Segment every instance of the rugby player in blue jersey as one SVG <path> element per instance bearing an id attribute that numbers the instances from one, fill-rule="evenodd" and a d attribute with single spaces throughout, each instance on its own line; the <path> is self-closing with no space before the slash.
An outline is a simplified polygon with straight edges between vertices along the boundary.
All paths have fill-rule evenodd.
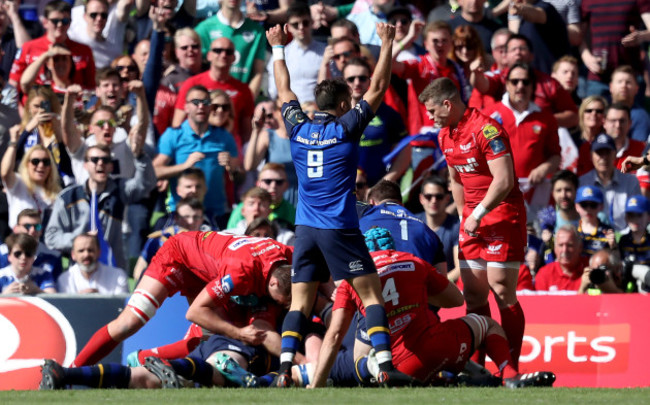
<path id="1" fill-rule="evenodd" d="M 284 46 L 287 42 L 287 28 L 278 25 L 268 30 L 266 34 L 273 51 L 274 74 L 279 100 L 283 103 L 282 114 L 291 142 L 291 151 L 298 178 L 299 195 L 296 217 L 296 240 L 294 254 L 292 280 L 292 304 L 283 324 L 281 362 L 278 376 L 272 385 L 284 388 L 292 384 L 290 371 L 296 353 L 299 349 L 316 294 L 319 283 L 329 280 L 330 274 L 334 280 L 347 279 L 360 297 L 366 309 L 366 319 L 370 340 L 376 352 L 380 370 L 377 380 L 384 385 L 404 385 L 410 383 L 412 379 L 394 369 L 390 347 L 390 337 L 379 278 L 360 231 L 355 206 L 356 199 L 354 194 L 356 174 L 359 158 L 359 142 L 361 135 L 379 107 L 390 82 L 392 45 L 396 27 L 383 23 L 377 23 L 377 32 L 382 41 L 381 51 L 368 91 L 357 105 L 350 107 L 351 91 L 343 80 L 323 80 L 314 89 L 315 100 L 319 110 L 311 120 L 302 110 L 296 96 L 290 87 L 290 79 L 284 58 Z"/>

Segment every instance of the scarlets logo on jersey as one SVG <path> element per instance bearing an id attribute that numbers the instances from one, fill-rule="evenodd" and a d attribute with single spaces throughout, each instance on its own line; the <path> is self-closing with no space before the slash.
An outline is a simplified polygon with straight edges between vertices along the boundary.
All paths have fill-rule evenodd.
<path id="1" fill-rule="evenodd" d="M 470 142 L 464 145 L 462 144 L 459 145 L 459 147 L 462 153 L 467 153 L 471 150 L 472 144 L 472 142 Z"/>
<path id="2" fill-rule="evenodd" d="M 500 254 L 501 249 L 503 245 L 504 244 L 499 244 L 497 245 L 488 245 L 488 254 L 496 254 L 494 255 Z"/>
<path id="3" fill-rule="evenodd" d="M 66 366 L 71 364 L 76 354 L 76 340 L 74 330 L 63 314 L 54 306 L 41 298 L 31 297 L 19 298 L 0 298 L 0 376 L 0 390 L 17 389 L 36 389 L 40 380 L 40 367 L 43 363 L 43 359 L 53 359 Z"/>
<path id="4" fill-rule="evenodd" d="M 498 132 L 497 128 L 490 124 L 486 124 L 482 129 L 482 132 L 484 136 L 487 140 L 490 140 L 494 138 L 499 135 L 499 130 Z"/>
<path id="5" fill-rule="evenodd" d="M 459 173 L 467 173 L 476 171 L 476 167 L 480 166 L 479 165 L 475 158 L 468 158 L 467 160 L 467 164 L 461 165 L 453 165 L 454 169 Z"/>

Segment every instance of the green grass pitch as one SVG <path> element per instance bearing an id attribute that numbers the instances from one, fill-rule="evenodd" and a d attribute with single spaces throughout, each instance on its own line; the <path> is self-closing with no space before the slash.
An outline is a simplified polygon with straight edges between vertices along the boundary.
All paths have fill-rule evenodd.
<path id="1" fill-rule="evenodd" d="M 241 389 L 213 389 L 150 390 L 101 390 L 27 391 L 10 391 L 0 392 L 0 404 L 51 404 L 58 403 L 73 404 L 77 403 L 98 404 L 109 402 L 128 404 L 153 404 L 168 403 L 230 405 L 254 404 L 259 405 L 281 404 L 286 405 L 302 404 L 315 405 L 320 404 L 389 405 L 423 404 L 456 404 L 499 405 L 514 404 L 518 405 L 531 404 L 582 404 L 586 405 L 605 404 L 609 405 L 648 404 L 650 400 L 650 388 L 618 389 L 554 388 L 533 388 L 514 390 L 499 388 L 403 388 L 399 389 L 343 388 L 331 388 L 314 390 L 294 389 L 280 390 L 270 389 L 245 390 Z"/>

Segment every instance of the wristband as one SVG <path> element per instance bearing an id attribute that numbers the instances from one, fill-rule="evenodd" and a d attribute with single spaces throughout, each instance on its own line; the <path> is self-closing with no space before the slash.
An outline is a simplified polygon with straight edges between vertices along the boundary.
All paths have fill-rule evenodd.
<path id="1" fill-rule="evenodd" d="M 478 204 L 473 211 L 471 215 L 478 221 L 480 221 L 483 217 L 489 213 L 489 212 L 482 204 Z"/>
<path id="2" fill-rule="evenodd" d="M 8 147 L 13 147 L 17 146 L 17 142 L 15 141 L 11 141 L 8 143 Z"/>
<path id="3" fill-rule="evenodd" d="M 272 53 L 273 59 L 274 61 L 279 60 L 285 60 L 284 50 L 284 46 L 282 45 L 274 45 L 272 48 Z"/>

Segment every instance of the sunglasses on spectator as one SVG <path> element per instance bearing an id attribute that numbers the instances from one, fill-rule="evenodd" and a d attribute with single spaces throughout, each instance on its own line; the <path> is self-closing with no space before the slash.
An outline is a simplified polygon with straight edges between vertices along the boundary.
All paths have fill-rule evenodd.
<path id="1" fill-rule="evenodd" d="M 41 231 L 42 229 L 42 224 L 24 224 L 20 225 L 19 223 L 19 226 L 21 226 L 25 228 L 28 232 L 33 228 L 37 231 Z"/>
<path id="2" fill-rule="evenodd" d="M 529 79 L 508 79 L 508 80 L 512 85 L 517 86 L 521 83 L 525 86 L 527 86 L 531 84 L 531 80 Z"/>
<path id="3" fill-rule="evenodd" d="M 216 54 L 219 54 L 224 53 L 228 56 L 230 56 L 234 55 L 235 50 L 230 48 L 212 48 L 211 51 Z"/>
<path id="4" fill-rule="evenodd" d="M 301 21 L 289 23 L 290 26 L 295 29 L 299 29 L 301 26 L 304 27 L 310 27 L 311 25 L 311 21 L 308 19 L 306 19 Z"/>
<path id="5" fill-rule="evenodd" d="M 365 75 L 361 75 L 357 76 L 351 76 L 344 79 L 347 81 L 347 82 L 352 84 L 353 83 L 358 79 L 358 80 L 360 83 L 364 83 L 368 81 L 369 77 Z"/>
<path id="6" fill-rule="evenodd" d="M 389 23 L 392 25 L 397 25 L 397 23 L 399 23 L 403 25 L 407 25 L 411 23 L 411 20 L 405 17 L 401 18 L 394 18 L 389 20 Z"/>
<path id="7" fill-rule="evenodd" d="M 587 113 L 593 113 L 600 114 L 600 115 L 604 114 L 604 109 L 585 109 L 584 112 Z"/>
<path id="8" fill-rule="evenodd" d="M 438 193 L 434 194 L 422 194 L 422 195 L 425 199 L 425 200 L 429 201 L 433 198 L 436 200 L 442 200 L 445 196 L 445 194 L 443 193 Z"/>
<path id="9" fill-rule="evenodd" d="M 269 186 L 273 183 L 276 183 L 276 185 L 281 186 L 285 183 L 285 180 L 283 179 L 261 179 L 262 182 L 268 186 Z"/>
<path id="10" fill-rule="evenodd" d="M 201 105 L 205 106 L 209 106 L 211 104 L 210 99 L 193 99 L 188 101 L 195 106 L 201 106 Z"/>
<path id="11" fill-rule="evenodd" d="M 101 17 L 102 21 L 103 20 L 107 19 L 108 15 L 108 13 L 106 12 L 92 12 L 88 14 L 92 20 L 94 20 L 98 18 L 96 17 Z"/>
<path id="12" fill-rule="evenodd" d="M 112 128 L 116 127 L 117 124 L 115 120 L 111 119 L 107 120 L 99 120 L 94 123 L 95 126 L 102 128 L 106 125 L 107 125 Z"/>
<path id="13" fill-rule="evenodd" d="M 127 70 L 129 72 L 136 72 L 137 70 L 136 66 L 134 65 L 117 65 L 115 68 L 119 71 Z"/>
<path id="14" fill-rule="evenodd" d="M 460 49 L 464 48 L 468 50 L 474 50 L 476 49 L 476 45 L 475 44 L 459 43 L 458 44 L 454 44 L 454 46 L 456 49 Z"/>
<path id="15" fill-rule="evenodd" d="M 597 209 L 599 204 L 595 202 L 580 202 L 579 205 L 584 209 Z"/>
<path id="16" fill-rule="evenodd" d="M 63 27 L 64 26 L 70 25 L 71 21 L 71 19 L 69 18 L 55 19 L 57 18 L 50 18 L 49 20 L 54 26 L 58 26 L 60 23 Z"/>
<path id="17" fill-rule="evenodd" d="M 28 259 L 33 257 L 35 255 L 33 254 L 34 253 L 17 250 L 12 252 L 13 257 L 17 259 L 21 258 L 23 255 Z"/>
<path id="18" fill-rule="evenodd" d="M 336 54 L 332 57 L 336 60 L 340 60 L 342 58 L 348 58 L 352 56 L 352 52 L 350 51 L 346 51 L 339 54 Z"/>
<path id="19" fill-rule="evenodd" d="M 89 161 L 96 165 L 97 164 L 101 161 L 104 165 L 111 163 L 112 163 L 112 158 L 109 156 L 101 156 L 103 157 L 96 156 L 92 156 L 94 157 L 89 157 L 88 160 Z"/>
<path id="20" fill-rule="evenodd" d="M 197 50 L 199 49 L 199 45 L 197 44 L 190 44 L 192 45 L 187 45 L 179 46 L 179 50 L 180 49 L 184 51 L 185 51 L 191 48 L 193 50 Z"/>
<path id="21" fill-rule="evenodd" d="M 211 105 L 214 110 L 221 110 L 225 112 L 230 111 L 230 105 L 228 104 L 222 104 L 214 103 Z"/>
<path id="22" fill-rule="evenodd" d="M 37 166 L 41 163 L 43 163 L 43 165 L 47 167 L 51 165 L 51 160 L 48 158 L 38 159 L 40 158 L 33 158 L 29 160 L 31 161 L 30 162 L 33 166 Z"/>

